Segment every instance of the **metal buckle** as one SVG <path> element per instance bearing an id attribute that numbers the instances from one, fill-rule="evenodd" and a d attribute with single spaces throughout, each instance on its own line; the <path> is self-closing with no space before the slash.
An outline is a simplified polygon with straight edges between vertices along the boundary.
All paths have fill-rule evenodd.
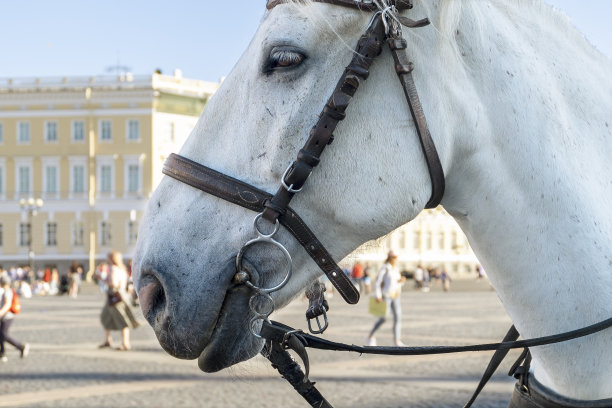
<path id="1" fill-rule="evenodd" d="M 287 175 L 293 166 L 292 162 L 287 168 L 283 174 L 281 178 L 281 183 L 284 188 L 289 192 L 294 194 L 302 191 L 303 187 L 299 189 L 293 189 L 293 184 L 292 184 L 288 186 L 285 181 L 285 179 Z"/>
<path id="2" fill-rule="evenodd" d="M 313 319 L 309 319 L 307 320 L 310 333 L 315 334 L 321 334 L 327 329 L 329 324 L 326 311 L 324 309 L 323 311 L 323 315 L 324 323 L 322 326 L 319 317 L 320 316 L 317 316 Z M 311 320 L 315 320 L 317 324 L 318 328 L 318 330 L 314 330 L 311 324 Z"/>

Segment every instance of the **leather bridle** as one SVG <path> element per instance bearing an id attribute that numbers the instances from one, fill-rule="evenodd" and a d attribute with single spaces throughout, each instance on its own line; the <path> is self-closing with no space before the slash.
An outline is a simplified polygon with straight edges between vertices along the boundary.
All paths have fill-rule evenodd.
<path id="1" fill-rule="evenodd" d="M 398 12 L 412 8 L 412 0 L 309 0 L 375 13 L 367 29 L 360 39 L 352 59 L 340 78 L 303 147 L 281 178 L 281 185 L 274 195 L 176 154 L 171 154 L 164 165 L 163 173 L 193 187 L 258 213 L 254 225 L 258 237 L 246 243 L 237 255 L 235 283 L 248 285 L 254 292 L 249 305 L 255 317 L 251 320 L 250 329 L 254 335 L 266 340 L 263 354 L 272 361 L 274 366 L 313 407 L 332 407 L 308 379 L 308 358 L 305 347 L 372 354 L 415 355 L 452 353 L 470 351 L 495 350 L 494 355 L 481 380 L 475 393 L 465 407 L 470 407 L 510 349 L 525 348 L 523 353 L 510 372 L 519 379 L 514 399 L 525 401 L 525 407 L 540 407 L 529 398 L 529 367 L 531 359 L 528 348 L 542 345 L 562 342 L 596 333 L 612 326 L 612 318 L 578 330 L 539 338 L 517 341 L 519 333 L 513 326 L 501 343 L 467 346 L 391 347 L 363 347 L 331 342 L 267 319 L 274 309 L 274 302 L 270 295 L 284 286 L 292 275 L 291 257 L 283 245 L 273 239 L 280 225 L 284 226 L 296 239 L 325 274 L 344 299 L 352 305 L 359 301 L 359 293 L 312 231 L 289 205 L 293 197 L 301 191 L 313 169 L 319 164 L 324 150 L 334 139 L 333 133 L 339 122 L 345 118 L 345 112 L 360 83 L 368 78 L 370 67 L 386 43 L 393 56 L 395 69 L 403 89 L 428 168 L 432 187 L 432 194 L 425 208 L 434 208 L 439 205 L 444 193 L 445 183 L 444 173 L 422 109 L 412 75 L 413 67 L 406 54 L 407 43 L 402 36 L 401 25 L 412 28 L 428 25 L 428 19 L 415 21 L 402 16 Z M 254 284 L 242 261 L 246 248 L 259 243 L 276 245 L 290 262 L 283 282 L 271 288 L 261 288 Z M 320 331 L 311 330 L 315 334 L 321 333 L 327 326 L 326 311 L 328 307 L 322 295 L 323 288 L 315 297 L 321 302 L 307 312 L 307 319 L 317 318 Z M 305 363 L 306 375 L 285 351 L 289 348 L 295 350 Z M 258 224 L 261 217 L 275 225 L 273 233 L 263 233 Z M 271 9 L 289 1 L 285 0 L 268 0 L 266 8 Z M 320 326 L 318 315 L 325 315 L 325 327 Z M 600 402 L 596 406 L 612 406 L 612 401 Z M 260 334 L 253 326 L 262 319 Z"/>
<path id="2" fill-rule="evenodd" d="M 359 301 L 359 293 L 315 235 L 289 205 L 293 197 L 300 192 L 312 171 L 320 162 L 323 151 L 335 139 L 333 134 L 339 122 L 345 118 L 345 112 L 360 83 L 368 78 L 370 66 L 387 43 L 393 55 L 397 74 L 404 91 L 429 171 L 432 188 L 432 194 L 425 208 L 435 208 L 441 201 L 445 187 L 444 173 L 422 109 L 412 75 L 413 65 L 408 59 L 405 50 L 407 45 L 401 34 L 399 23 L 394 19 L 384 14 L 392 10 L 382 11 L 374 3 L 349 0 L 313 0 L 319 2 L 371 11 L 378 10 L 370 25 L 359 41 L 352 60 L 343 73 L 321 113 L 306 142 L 294 161 L 287 169 L 281 179 L 281 185 L 275 194 L 271 195 L 257 188 L 176 154 L 170 154 L 162 171 L 167 175 L 215 196 L 260 213 L 262 218 L 274 224 L 278 222 L 291 233 L 326 275 L 345 301 L 352 305 Z M 429 24 L 428 20 L 414 21 L 401 17 L 401 22 L 412 27 L 418 27 Z M 398 1 L 395 11 L 413 7 L 409 1 Z M 270 0 L 266 7 L 270 9 L 285 2 L 280 0 Z"/>

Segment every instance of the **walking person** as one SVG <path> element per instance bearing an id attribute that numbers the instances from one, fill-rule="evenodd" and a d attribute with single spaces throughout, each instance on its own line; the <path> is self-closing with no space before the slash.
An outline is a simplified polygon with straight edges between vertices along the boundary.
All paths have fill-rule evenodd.
<path id="1" fill-rule="evenodd" d="M 136 328 L 140 325 L 134 315 L 131 308 L 128 303 L 129 298 L 127 293 L 128 275 L 127 270 L 123 262 L 122 255 L 119 251 L 113 251 L 107 255 L 109 268 L 106 283 L 108 287 L 107 297 L 107 301 L 101 313 L 101 322 L 105 332 L 105 342 L 98 347 L 101 348 L 112 347 L 112 331 L 121 331 L 122 345 L 115 350 L 126 351 L 131 349 L 129 333 L 130 328 Z"/>
<path id="2" fill-rule="evenodd" d="M 23 358 L 27 357 L 30 347 L 27 343 L 23 344 L 15 340 L 9 335 L 9 331 L 15 317 L 15 315 L 11 310 L 14 293 L 10 286 L 11 281 L 8 275 L 4 274 L 0 276 L 0 362 L 7 362 L 8 360 L 6 355 L 5 342 L 11 344 L 20 351 L 20 357 Z"/>
<path id="3" fill-rule="evenodd" d="M 68 296 L 72 298 L 77 298 L 78 293 L 80 285 L 80 269 L 82 272 L 82 268 L 78 265 L 77 261 L 73 261 L 69 269 L 68 278 L 69 276 L 69 283 Z"/>
<path id="4" fill-rule="evenodd" d="M 395 346 L 401 347 L 405 345 L 401 341 L 401 305 L 400 300 L 401 296 L 401 287 L 405 279 L 396 268 L 397 256 L 392 250 L 388 254 L 384 264 L 378 274 L 374 285 L 374 289 L 377 302 L 387 302 L 387 314 L 390 308 L 393 314 L 393 333 Z M 367 344 L 370 346 L 376 346 L 376 341 L 374 334 L 386 320 L 386 316 L 382 316 L 375 324 L 369 335 Z"/>

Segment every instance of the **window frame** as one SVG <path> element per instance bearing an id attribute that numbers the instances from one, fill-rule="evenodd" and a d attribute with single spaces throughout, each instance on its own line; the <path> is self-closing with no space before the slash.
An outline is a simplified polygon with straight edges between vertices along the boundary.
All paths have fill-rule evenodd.
<path id="1" fill-rule="evenodd" d="M 141 141 L 141 133 L 140 120 L 136 119 L 127 119 L 126 122 L 126 142 L 132 143 L 136 143 Z M 132 123 L 136 125 L 136 138 L 132 138 L 131 127 Z"/>
<path id="2" fill-rule="evenodd" d="M 71 121 L 71 142 L 74 143 L 85 143 L 86 138 L 85 135 L 85 121 L 80 119 L 76 119 Z M 77 132 L 76 131 L 76 125 L 81 123 L 82 127 L 82 139 L 76 139 Z"/>
<path id="3" fill-rule="evenodd" d="M 30 121 L 26 120 L 20 120 L 22 121 L 17 121 L 16 127 L 17 125 L 16 141 L 17 145 L 27 145 L 31 144 L 31 125 Z M 23 129 L 27 129 L 27 140 L 24 140 L 22 136 L 23 136 L 23 132 L 22 131 Z"/>
<path id="4" fill-rule="evenodd" d="M 23 248 L 29 248 L 31 244 L 32 228 L 31 223 L 27 222 L 20 222 L 17 226 L 18 229 L 17 240 L 18 247 Z"/>
<path id="5" fill-rule="evenodd" d="M 102 247 L 110 247 L 112 242 L 112 224 L 107 220 L 101 220 L 99 226 L 99 232 L 100 230 L 99 239 L 99 245 Z"/>
<path id="6" fill-rule="evenodd" d="M 48 221 L 45 225 L 45 246 L 54 248 L 58 246 L 57 235 L 58 237 L 58 225 L 56 221 Z"/>
<path id="7" fill-rule="evenodd" d="M 101 143 L 112 143 L 113 139 L 113 126 L 112 119 L 99 119 L 98 126 L 98 130 L 99 134 L 98 137 L 98 141 Z M 105 125 L 108 124 L 108 138 L 104 138 L 105 132 Z"/>
<path id="8" fill-rule="evenodd" d="M 48 144 L 58 144 L 59 142 L 59 125 L 57 120 L 48 120 L 44 122 L 44 142 Z M 53 133 L 55 138 L 52 140 L 48 139 L 52 133 Z M 52 125 L 54 125 L 54 133 L 50 131 L 51 124 Z"/>

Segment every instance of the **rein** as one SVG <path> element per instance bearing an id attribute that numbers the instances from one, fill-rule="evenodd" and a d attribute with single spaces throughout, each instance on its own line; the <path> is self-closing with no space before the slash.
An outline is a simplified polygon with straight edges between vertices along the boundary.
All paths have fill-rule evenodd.
<path id="1" fill-rule="evenodd" d="M 176 154 L 170 154 L 164 166 L 163 173 L 177 180 L 220 198 L 258 213 L 253 224 L 257 237 L 245 243 L 236 258 L 236 272 L 234 283 L 248 285 L 253 291 L 249 304 L 253 316 L 249 325 L 252 335 L 265 340 L 263 353 L 273 365 L 313 407 L 323 408 L 332 407 L 308 379 L 309 361 L 306 348 L 357 352 L 363 354 L 412 355 L 441 354 L 489 350 L 495 352 L 474 394 L 464 408 L 470 407 L 507 354 L 510 349 L 524 348 L 524 352 L 514 365 L 509 375 L 514 375 L 519 381 L 513 400 L 529 401 L 524 405 L 513 405 L 517 407 L 540 408 L 527 396 L 530 392 L 528 376 L 531 358 L 528 348 L 562 342 L 593 334 L 612 327 L 612 318 L 584 328 L 560 334 L 518 341 L 519 333 L 513 326 L 501 343 L 460 346 L 400 347 L 371 347 L 351 345 L 329 341 L 269 320 L 275 306 L 271 293 L 279 290 L 289 281 L 293 272 L 291 256 L 285 247 L 273 238 L 282 225 L 290 232 L 329 279 L 345 301 L 352 305 L 359 301 L 359 293 L 312 231 L 289 205 L 294 195 L 301 191 L 312 171 L 320 162 L 323 151 L 334 139 L 333 133 L 362 82 L 368 78 L 371 64 L 381 53 L 386 42 L 393 56 L 395 69 L 403 89 L 429 171 L 432 193 L 425 208 L 434 208 L 441 203 L 445 187 L 444 173 L 424 115 L 412 74 L 414 67 L 406 55 L 407 42 L 402 35 L 401 25 L 414 28 L 429 25 L 428 19 L 414 20 L 399 15 L 399 11 L 412 9 L 412 0 L 310 0 L 316 2 L 351 8 L 375 13 L 368 27 L 359 40 L 352 59 L 340 78 L 303 147 L 281 178 L 281 185 L 274 195 Z M 289 262 L 283 281 L 268 289 L 256 286 L 243 262 L 244 254 L 251 246 L 264 243 L 276 246 Z M 326 311 L 329 307 L 323 296 L 324 288 L 315 285 L 315 289 L 306 293 L 312 303 L 307 312 L 308 329 L 314 334 L 321 334 L 328 326 Z M 274 225 L 272 233 L 264 233 L 258 224 L 262 218 Z M 305 374 L 288 353 L 288 349 L 295 351 L 303 361 Z M 289 0 L 268 0 L 266 8 L 270 10 Z M 318 330 L 312 329 L 311 320 L 316 320 Z M 593 406 L 612 406 L 612 401 L 603 401 L 610 404 Z M 323 325 L 319 320 L 319 316 L 325 316 Z"/>

